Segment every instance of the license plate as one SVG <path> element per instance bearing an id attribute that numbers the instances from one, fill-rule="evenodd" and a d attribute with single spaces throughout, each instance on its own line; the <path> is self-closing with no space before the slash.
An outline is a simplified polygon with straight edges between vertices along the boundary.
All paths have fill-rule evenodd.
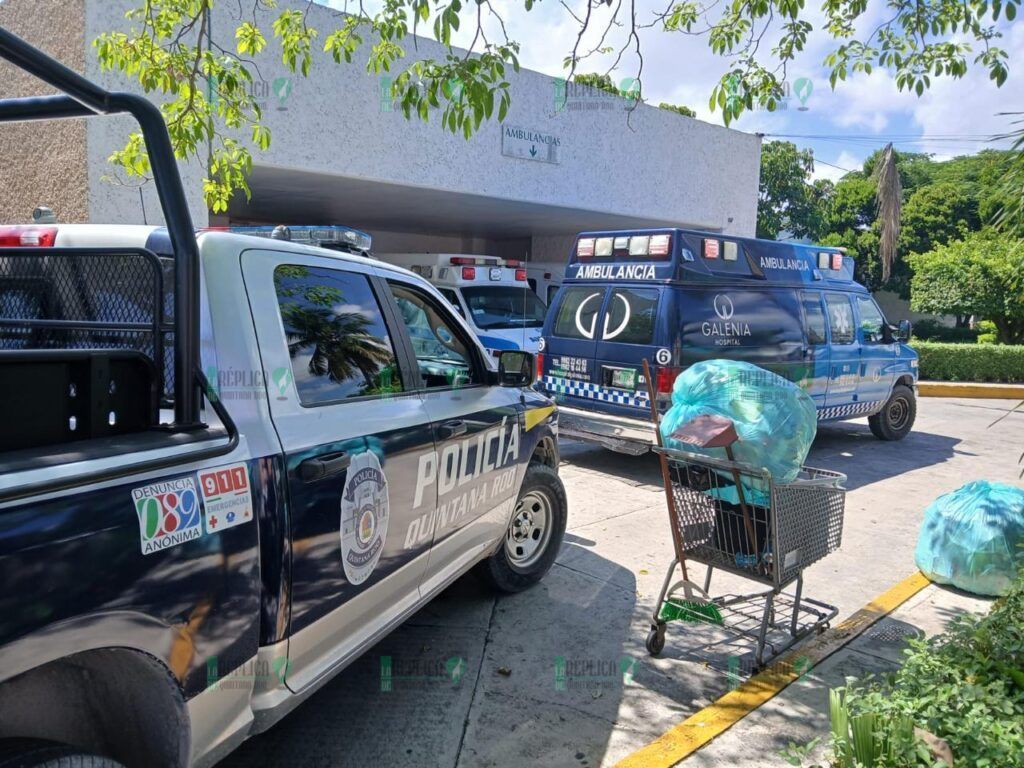
<path id="1" fill-rule="evenodd" d="M 636 371 L 631 369 L 615 369 L 612 371 L 611 386 L 615 388 L 634 390 L 636 387 Z"/>

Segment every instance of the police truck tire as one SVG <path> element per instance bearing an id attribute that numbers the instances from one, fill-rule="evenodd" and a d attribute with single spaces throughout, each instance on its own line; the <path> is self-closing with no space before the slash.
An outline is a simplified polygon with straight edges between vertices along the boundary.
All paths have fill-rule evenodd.
<path id="1" fill-rule="evenodd" d="M 0 741 L 0 768 L 124 768 L 122 764 L 109 758 L 88 753 L 71 746 L 40 739 L 19 738 Z"/>
<path id="2" fill-rule="evenodd" d="M 916 416 L 916 399 L 912 389 L 904 385 L 896 385 L 882 410 L 877 414 L 869 417 L 869 425 L 872 432 L 878 439 L 889 441 L 897 441 L 903 439 L 912 429 Z"/>
<path id="3" fill-rule="evenodd" d="M 561 546 L 567 521 L 567 502 L 564 487 L 556 471 L 548 466 L 535 462 L 528 466 L 508 529 L 497 552 L 477 566 L 477 572 L 490 586 L 499 591 L 509 593 L 519 592 L 538 582 L 552 566 Z"/>

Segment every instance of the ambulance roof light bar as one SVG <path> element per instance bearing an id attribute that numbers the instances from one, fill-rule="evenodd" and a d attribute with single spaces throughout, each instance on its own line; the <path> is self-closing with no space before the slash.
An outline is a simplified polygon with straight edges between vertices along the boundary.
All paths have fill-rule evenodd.
<path id="1" fill-rule="evenodd" d="M 618 252 L 633 258 L 642 257 L 657 259 L 663 259 L 670 256 L 672 239 L 671 233 L 659 233 L 657 234 L 604 236 L 598 237 L 582 237 L 578 239 L 576 255 L 578 259 L 603 258 L 614 257 Z"/>

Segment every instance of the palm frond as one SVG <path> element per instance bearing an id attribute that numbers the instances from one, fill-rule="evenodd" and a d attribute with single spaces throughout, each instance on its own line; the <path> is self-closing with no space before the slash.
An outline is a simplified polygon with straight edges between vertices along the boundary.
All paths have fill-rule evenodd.
<path id="1" fill-rule="evenodd" d="M 896 161 L 896 154 L 890 142 L 883 151 L 875 169 L 876 191 L 876 200 L 880 230 L 880 258 L 882 269 L 882 284 L 886 283 L 890 278 L 897 256 L 897 248 L 900 232 L 902 197 L 902 187 Z"/>

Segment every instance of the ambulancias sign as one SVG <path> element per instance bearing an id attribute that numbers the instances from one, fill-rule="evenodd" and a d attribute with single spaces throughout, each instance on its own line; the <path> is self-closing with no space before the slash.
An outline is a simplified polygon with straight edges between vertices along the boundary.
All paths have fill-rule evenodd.
<path id="1" fill-rule="evenodd" d="M 502 136 L 501 151 L 504 156 L 515 158 L 555 164 L 559 164 L 559 156 L 558 152 L 561 142 L 558 136 L 537 131 L 523 127 L 505 124 L 501 126 Z"/>

